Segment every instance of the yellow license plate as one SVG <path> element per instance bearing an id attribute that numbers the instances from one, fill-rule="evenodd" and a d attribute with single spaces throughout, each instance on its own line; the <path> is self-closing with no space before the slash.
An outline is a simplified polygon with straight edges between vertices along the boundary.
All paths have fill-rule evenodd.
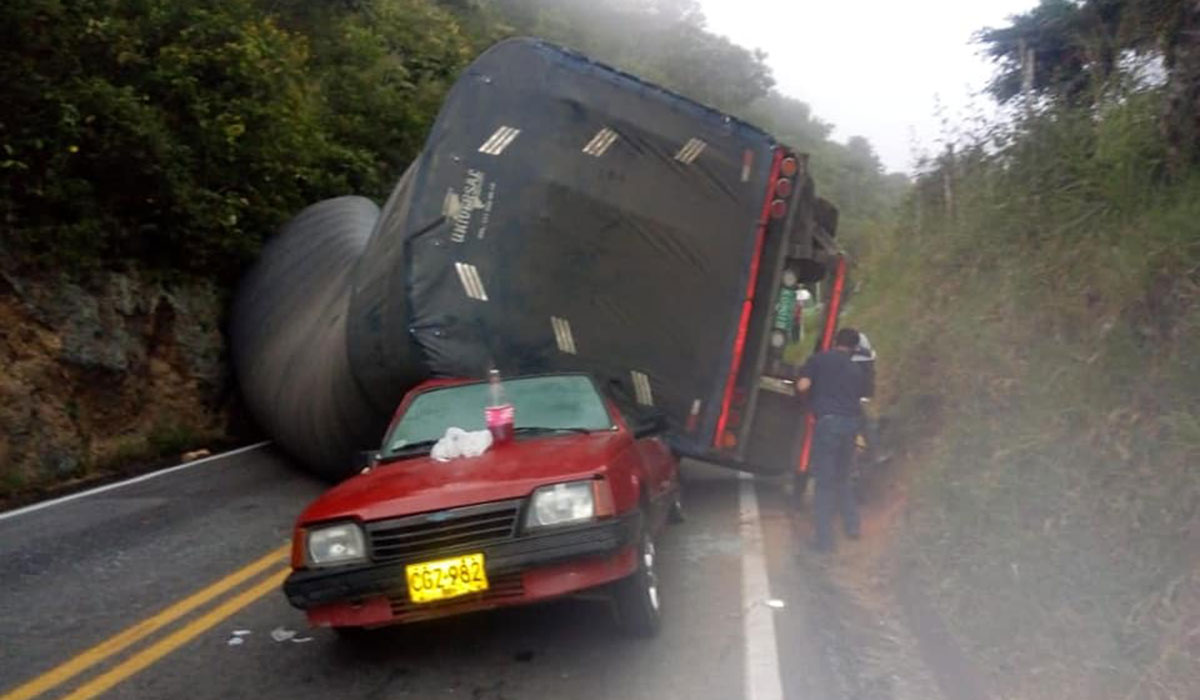
<path id="1" fill-rule="evenodd" d="M 455 597 L 475 592 L 487 590 L 489 586 L 485 571 L 483 553 L 476 553 L 440 560 L 406 565 L 406 578 L 411 601 L 415 603 L 431 602 Z"/>

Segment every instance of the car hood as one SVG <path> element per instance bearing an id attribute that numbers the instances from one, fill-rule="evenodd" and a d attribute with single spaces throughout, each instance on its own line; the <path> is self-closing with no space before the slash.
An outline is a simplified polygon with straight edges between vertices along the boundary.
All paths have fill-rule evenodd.
<path id="1" fill-rule="evenodd" d="M 621 446 L 630 442 L 628 435 L 620 432 L 598 432 L 517 439 L 511 443 L 491 449 L 481 456 L 440 462 L 426 456 L 386 463 L 343 482 L 318 498 L 299 517 L 300 524 L 336 519 L 351 518 L 369 521 L 485 502 L 526 496 L 540 485 L 590 476 L 602 472 Z"/>

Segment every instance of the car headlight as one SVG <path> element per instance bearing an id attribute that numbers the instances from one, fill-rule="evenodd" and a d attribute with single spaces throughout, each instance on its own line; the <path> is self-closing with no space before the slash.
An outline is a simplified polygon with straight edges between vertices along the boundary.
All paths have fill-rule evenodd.
<path id="1" fill-rule="evenodd" d="M 539 527 L 565 524 L 592 520 L 595 514 L 595 507 L 592 480 L 556 484 L 539 488 L 533 492 L 526 519 L 526 527 Z"/>
<path id="2" fill-rule="evenodd" d="M 349 563 L 366 560 L 366 549 L 361 528 L 356 523 L 341 523 L 317 528 L 307 531 L 307 543 L 308 563 L 317 566 L 323 566 Z"/>

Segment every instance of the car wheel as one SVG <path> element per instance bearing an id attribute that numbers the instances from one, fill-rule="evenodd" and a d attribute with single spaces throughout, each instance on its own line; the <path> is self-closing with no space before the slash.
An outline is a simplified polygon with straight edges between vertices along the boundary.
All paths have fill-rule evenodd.
<path id="1" fill-rule="evenodd" d="M 683 523 L 686 519 L 686 513 L 684 509 L 682 494 L 682 487 L 680 486 L 676 491 L 673 499 L 669 507 L 668 514 L 668 521 L 673 524 L 678 524 Z"/>
<path id="2" fill-rule="evenodd" d="M 626 633 L 640 637 L 651 637 L 657 634 L 661 626 L 660 593 L 655 546 L 650 534 L 647 532 L 642 535 L 637 554 L 637 567 L 634 573 L 617 583 L 614 594 L 614 601 L 619 625 Z"/>

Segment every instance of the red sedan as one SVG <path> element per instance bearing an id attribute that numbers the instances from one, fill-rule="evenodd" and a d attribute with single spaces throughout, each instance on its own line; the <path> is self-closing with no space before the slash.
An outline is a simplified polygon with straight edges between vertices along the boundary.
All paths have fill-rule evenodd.
<path id="1" fill-rule="evenodd" d="M 292 571 L 283 588 L 291 604 L 305 611 L 311 624 L 343 630 L 374 627 L 504 606 L 527 604 L 600 588 L 611 593 L 620 624 L 633 634 L 650 635 L 658 631 L 661 616 L 654 541 L 666 519 L 681 516 L 678 461 L 658 434 L 664 426 L 658 417 L 632 419 L 603 397 L 589 375 L 555 374 L 506 379 L 502 387 L 515 412 L 514 438 L 479 455 L 436 462 L 428 453 L 451 425 L 468 430 L 482 429 L 489 388 L 487 382 L 434 380 L 415 388 L 402 402 L 370 467 L 319 497 L 298 518 L 293 540 Z"/>

